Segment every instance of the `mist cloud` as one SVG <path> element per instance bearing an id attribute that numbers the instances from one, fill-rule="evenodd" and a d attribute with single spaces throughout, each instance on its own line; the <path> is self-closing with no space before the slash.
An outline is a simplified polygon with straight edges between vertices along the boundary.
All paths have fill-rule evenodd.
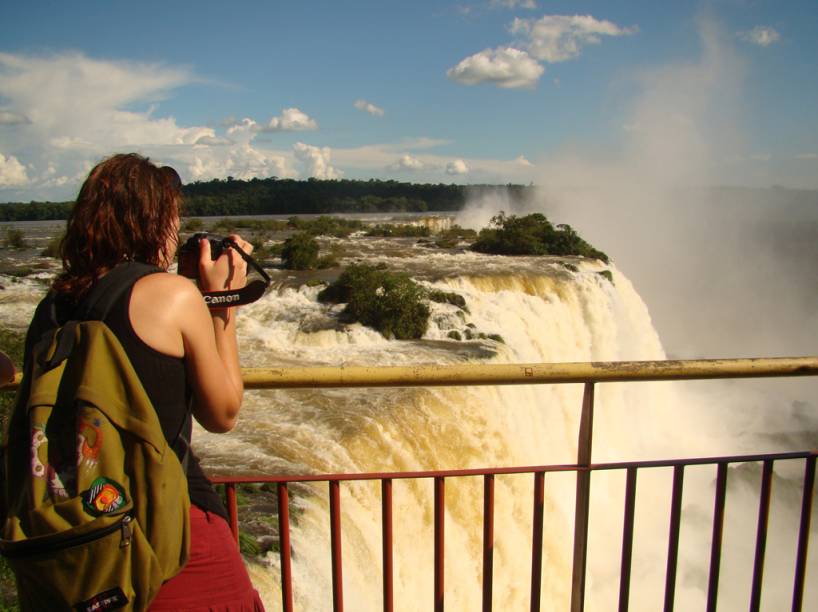
<path id="1" fill-rule="evenodd" d="M 632 281 L 645 300 L 669 354 L 678 357 L 721 357 L 813 354 L 818 343 L 818 231 L 818 204 L 815 193 L 770 189 L 725 189 L 718 185 L 744 184 L 748 177 L 736 174 L 740 169 L 767 163 L 765 153 L 752 150 L 752 126 L 742 115 L 747 86 L 745 61 L 731 44 L 733 36 L 705 18 L 699 22 L 700 50 L 697 58 L 645 70 L 634 78 L 633 95 L 620 121 L 624 128 L 613 151 L 588 150 L 575 145 L 538 162 L 540 198 L 521 209 L 506 211 L 521 214 L 538 210 L 557 223 L 569 223 L 595 246 L 606 252 Z M 493 209 L 483 201 L 478 203 L 483 221 L 508 204 L 499 201 Z M 726 161 L 738 155 L 749 161 L 742 165 Z"/>

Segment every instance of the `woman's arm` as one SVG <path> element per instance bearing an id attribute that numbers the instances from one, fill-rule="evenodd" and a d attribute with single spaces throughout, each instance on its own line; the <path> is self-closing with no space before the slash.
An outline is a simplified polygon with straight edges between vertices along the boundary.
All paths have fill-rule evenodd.
<path id="1" fill-rule="evenodd" d="M 135 286 L 130 305 L 130 318 L 137 335 L 147 344 L 162 353 L 184 358 L 194 394 L 193 414 L 205 429 L 215 432 L 226 432 L 234 427 L 242 401 L 243 389 L 236 336 L 236 307 L 220 309 L 208 309 L 200 292 L 190 280 L 174 274 L 154 274 L 141 279 Z M 209 244 L 205 239 L 200 246 L 199 277 L 202 292 L 242 288 L 246 280 L 246 264 L 234 250 L 230 249 L 215 262 L 211 261 Z M 247 253 L 253 247 L 237 236 L 231 236 Z"/>
<path id="2" fill-rule="evenodd" d="M 241 374 L 236 333 L 236 307 L 230 307 L 214 309 L 205 307 L 210 317 L 216 348 L 232 393 L 237 401 L 233 412 L 231 402 L 221 411 L 217 407 L 201 410 L 202 415 L 196 414 L 197 418 L 207 429 L 227 431 L 234 426 L 243 395 L 243 383 Z M 246 285 L 247 264 L 233 248 L 229 249 L 215 261 L 211 260 L 210 243 L 204 238 L 200 243 L 199 276 L 200 288 L 204 292 L 240 289 Z M 237 235 L 229 236 L 248 254 L 252 253 L 253 247 Z M 208 427 L 203 419 L 210 417 L 213 427 Z"/>

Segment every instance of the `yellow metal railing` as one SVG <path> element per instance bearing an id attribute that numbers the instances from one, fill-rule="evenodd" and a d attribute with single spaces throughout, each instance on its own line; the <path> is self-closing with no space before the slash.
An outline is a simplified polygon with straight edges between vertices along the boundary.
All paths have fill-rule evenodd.
<path id="1" fill-rule="evenodd" d="M 818 376 L 818 356 L 799 357 L 721 359 L 646 361 L 538 363 L 526 364 L 491 364 L 384 366 L 330 366 L 263 368 L 242 368 L 243 380 L 247 389 L 361 387 L 450 386 L 581 383 L 735 378 Z M 15 391 L 22 376 L 18 373 L 14 382 L 0 386 L 0 391 Z"/>
<path id="2" fill-rule="evenodd" d="M 578 383 L 672 380 L 767 377 L 810 376 L 818 375 L 818 357 L 645 361 L 508 364 L 423 365 L 403 366 L 341 366 L 262 368 L 243 369 L 243 377 L 247 389 L 286 388 L 438 386 L 504 385 L 523 384 Z"/>

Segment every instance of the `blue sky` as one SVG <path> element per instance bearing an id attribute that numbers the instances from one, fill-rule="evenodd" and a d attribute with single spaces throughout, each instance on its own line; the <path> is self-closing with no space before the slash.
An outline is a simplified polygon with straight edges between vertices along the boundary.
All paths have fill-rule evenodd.
<path id="1" fill-rule="evenodd" d="M 735 0 L 703 2 L 595 2 L 536 0 L 464 0 L 460 2 L 211 2 L 4 2 L 0 27 L 0 201 L 72 198 L 91 165 L 113 152 L 134 150 L 175 166 L 186 181 L 228 177 L 372 178 L 427 182 L 485 183 L 583 181 L 583 176 L 603 177 L 623 167 L 661 173 L 672 183 L 818 188 L 818 7 L 814 0 L 786 2 Z"/>

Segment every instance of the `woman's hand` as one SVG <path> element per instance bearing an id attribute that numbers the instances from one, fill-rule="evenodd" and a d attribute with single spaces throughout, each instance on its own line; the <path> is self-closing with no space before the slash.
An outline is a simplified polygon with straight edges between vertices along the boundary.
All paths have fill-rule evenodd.
<path id="1" fill-rule="evenodd" d="M 238 252 L 232 248 L 226 248 L 220 257 L 214 261 L 211 258 L 211 248 L 208 239 L 202 239 L 200 243 L 199 258 L 199 278 L 201 291 L 205 292 L 241 289 L 246 285 L 247 264 Z M 244 240 L 237 234 L 232 234 L 228 237 L 237 244 L 248 255 L 252 253 L 253 247 L 250 243 Z"/>

